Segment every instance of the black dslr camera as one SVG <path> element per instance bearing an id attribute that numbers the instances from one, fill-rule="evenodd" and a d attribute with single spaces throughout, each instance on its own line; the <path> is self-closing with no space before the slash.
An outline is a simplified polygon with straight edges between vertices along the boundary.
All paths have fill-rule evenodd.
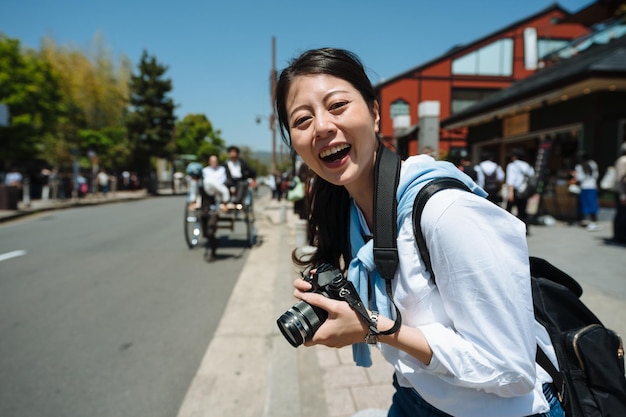
<path id="1" fill-rule="evenodd" d="M 327 319 L 328 313 L 319 307 L 313 306 L 304 301 L 300 300 L 277 320 L 278 327 L 291 346 L 297 347 L 312 337 L 317 330 Z M 329 298 L 348 302 L 352 308 L 362 305 L 359 295 L 351 282 L 346 279 L 338 268 L 324 263 L 317 267 L 315 274 L 310 274 L 308 269 L 303 274 L 303 279 L 312 284 L 311 292 L 319 293 Z"/>

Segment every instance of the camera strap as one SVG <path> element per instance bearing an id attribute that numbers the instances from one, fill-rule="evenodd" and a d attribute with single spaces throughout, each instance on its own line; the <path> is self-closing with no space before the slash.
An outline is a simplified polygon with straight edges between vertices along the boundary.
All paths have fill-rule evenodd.
<path id="1" fill-rule="evenodd" d="M 372 320 L 365 307 L 356 290 L 354 290 L 354 295 L 350 291 L 346 289 L 339 294 L 349 305 L 363 320 L 367 324 L 369 328 L 377 334 L 381 333 L 377 329 L 377 323 Z M 355 289 L 351 285 L 350 288 Z"/>
<path id="2" fill-rule="evenodd" d="M 396 318 L 393 326 L 389 330 L 379 331 L 372 327 L 370 322 L 370 327 L 375 333 L 387 335 L 395 333 L 401 326 L 401 314 L 393 299 L 391 284 L 395 274 L 399 260 L 397 246 L 397 206 L 396 191 L 400 176 L 400 159 L 398 155 L 387 148 L 381 141 L 378 148 L 374 170 L 375 178 L 374 203 L 374 243 L 373 252 L 375 264 L 380 275 L 385 281 L 387 295 L 396 310 Z"/>

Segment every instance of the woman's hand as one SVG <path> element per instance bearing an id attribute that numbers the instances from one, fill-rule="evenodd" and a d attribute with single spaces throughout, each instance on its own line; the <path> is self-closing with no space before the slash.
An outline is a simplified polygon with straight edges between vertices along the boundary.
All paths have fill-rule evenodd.
<path id="1" fill-rule="evenodd" d="M 364 341 L 368 328 L 359 317 L 345 301 L 334 300 L 317 293 L 309 292 L 312 289 L 311 284 L 302 279 L 298 279 L 294 281 L 294 296 L 306 302 L 311 305 L 322 308 L 328 312 L 328 318 L 315 333 L 311 340 L 305 342 L 304 346 L 312 346 L 317 344 L 321 344 L 329 347 L 338 348 Z"/>
<path id="2" fill-rule="evenodd" d="M 312 305 L 322 308 L 328 312 L 328 318 L 317 331 L 311 340 L 304 342 L 305 347 L 320 344 L 330 347 L 339 348 L 356 343 L 363 342 L 369 329 L 345 301 L 333 300 L 322 295 L 310 292 L 312 285 L 303 279 L 296 279 L 294 283 L 294 296 Z M 390 335 L 379 335 L 379 341 L 388 344 L 406 352 L 428 365 L 432 358 L 432 351 L 421 330 L 402 325 L 398 331 Z M 395 321 L 380 315 L 378 328 L 384 330 L 392 328 Z"/>

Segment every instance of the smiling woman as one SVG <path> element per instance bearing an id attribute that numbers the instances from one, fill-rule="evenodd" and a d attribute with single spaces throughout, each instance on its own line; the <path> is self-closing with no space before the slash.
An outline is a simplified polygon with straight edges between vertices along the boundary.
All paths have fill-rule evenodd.
<path id="1" fill-rule="evenodd" d="M 353 344 L 356 365 L 370 366 L 369 345 L 376 345 L 395 369 L 394 382 L 396 389 L 389 417 L 418 415 L 483 417 L 562 416 L 562 410 L 549 385 L 550 377 L 535 362 L 536 345 L 540 345 L 557 367 L 554 351 L 546 330 L 534 320 L 524 223 L 484 198 L 487 194 L 453 164 L 423 154 L 406 160 L 400 169 L 396 193 L 397 213 L 379 209 L 374 199 L 380 189 L 396 186 L 378 179 L 384 153 L 400 164 L 397 156 L 386 150 L 378 137 L 380 114 L 374 91 L 359 59 L 347 50 L 324 48 L 305 52 L 291 62 L 278 78 L 275 106 L 284 141 L 300 156 L 315 175 L 309 189 L 308 243 L 316 249 L 302 258 L 293 255 L 295 263 L 310 270 L 294 282 L 296 299 L 327 312 L 319 327 L 303 336 L 305 346 L 320 344 L 335 348 Z M 463 182 L 471 192 L 445 189 L 433 196 L 423 210 L 421 228 L 429 247 L 436 285 L 417 248 L 410 215 L 417 192 L 431 180 L 448 176 Z M 373 259 L 374 241 L 384 234 L 375 224 L 376 220 L 392 215 L 396 218 L 398 266 L 391 279 L 383 279 Z M 353 284 L 362 302 L 349 305 L 333 292 L 312 291 L 317 268 L 325 263 L 335 267 Z"/>
<path id="2" fill-rule="evenodd" d="M 291 140 L 292 147 L 317 174 L 328 182 L 346 187 L 352 196 L 361 196 L 366 197 L 373 192 L 373 183 L 361 180 L 369 173 L 373 173 L 373 163 L 377 141 L 376 134 L 379 120 L 378 107 L 375 101 L 368 103 L 354 86 L 349 82 L 339 78 L 324 74 L 316 74 L 295 79 L 287 97 L 287 101 L 291 110 L 287 121 Z"/>

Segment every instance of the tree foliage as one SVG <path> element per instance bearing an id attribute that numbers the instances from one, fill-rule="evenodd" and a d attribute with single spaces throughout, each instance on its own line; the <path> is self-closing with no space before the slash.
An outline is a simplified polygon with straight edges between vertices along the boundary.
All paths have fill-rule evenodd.
<path id="1" fill-rule="evenodd" d="M 76 157 L 81 167 L 90 167 L 89 153 L 98 154 L 99 165 L 113 172 L 125 169 L 146 172 L 152 158 L 161 157 L 171 160 L 177 154 L 194 154 L 203 161 L 212 153 L 223 154 L 226 146 L 219 130 L 215 129 L 207 116 L 200 114 L 189 114 L 175 128 L 174 103 L 168 96 L 172 89 L 172 81 L 164 77 L 167 69 L 144 50 L 136 75 L 132 73 L 132 65 L 126 55 L 115 61 L 99 33 L 85 51 L 70 45 L 58 45 L 52 38 L 44 38 L 38 50 L 23 48 L 18 40 L 9 38 L 0 33 L 0 103 L 8 105 L 10 116 L 8 126 L 0 126 L 0 171 L 6 170 L 12 164 L 25 167 L 43 163 L 67 172 Z"/>
<path id="2" fill-rule="evenodd" d="M 214 130 L 212 124 L 204 114 L 188 114 L 176 125 L 175 142 L 177 155 L 195 155 L 202 161 L 206 161 L 209 155 L 214 154 L 219 155 L 225 151 L 225 142 L 221 137 L 221 132 Z"/>
<path id="3" fill-rule="evenodd" d="M 10 121 L 8 126 L 0 128 L 0 135 L 2 139 L 2 149 L 0 159 L 5 166 L 14 163 L 22 163 L 32 158 L 43 138 L 54 131 L 60 112 L 61 94 L 58 77 L 49 63 L 37 57 L 32 51 L 22 52 L 19 41 L 0 34 L 0 102 L 8 106 L 10 115 Z"/>
<path id="4" fill-rule="evenodd" d="M 58 161 L 62 165 L 67 165 L 73 157 L 66 149 L 77 149 L 81 161 L 88 165 L 86 154 L 90 151 L 97 153 L 101 162 L 110 160 L 110 164 L 102 164 L 110 169 L 129 165 L 132 152 L 128 150 L 120 152 L 122 146 L 128 146 L 125 133 L 124 122 L 128 99 L 128 85 L 130 77 L 131 65 L 127 57 L 123 56 L 117 64 L 113 62 L 109 49 L 105 45 L 101 36 L 96 34 L 89 56 L 72 46 L 59 46 L 50 38 L 43 39 L 40 56 L 52 65 L 59 75 L 61 89 L 63 94 L 62 103 L 64 111 L 58 121 L 56 140 L 65 142 L 65 146 L 59 146 L 47 140 L 44 147 L 46 159 Z"/>
<path id="5" fill-rule="evenodd" d="M 122 125 L 128 98 L 128 85 L 130 74 L 130 64 L 127 58 L 123 57 L 117 67 L 112 61 L 109 50 L 104 46 L 101 38 L 95 37 L 92 56 L 85 55 L 85 53 L 70 46 L 57 46 L 51 38 L 44 39 L 41 50 L 41 56 L 49 62 L 60 73 L 62 89 L 67 99 L 81 109 L 80 117 L 75 121 L 81 128 L 98 129 L 111 126 Z"/>
<path id="6" fill-rule="evenodd" d="M 131 75 L 130 82 L 130 111 L 127 118 L 127 128 L 130 141 L 135 150 L 136 163 L 144 169 L 148 168 L 149 156 L 171 159 L 175 149 L 173 138 L 175 120 L 174 111 L 175 105 L 173 101 L 168 95 L 172 89 L 172 81 L 163 77 L 168 68 L 158 63 L 154 56 L 149 57 L 147 51 L 144 51 L 138 67 L 139 73 Z"/>

